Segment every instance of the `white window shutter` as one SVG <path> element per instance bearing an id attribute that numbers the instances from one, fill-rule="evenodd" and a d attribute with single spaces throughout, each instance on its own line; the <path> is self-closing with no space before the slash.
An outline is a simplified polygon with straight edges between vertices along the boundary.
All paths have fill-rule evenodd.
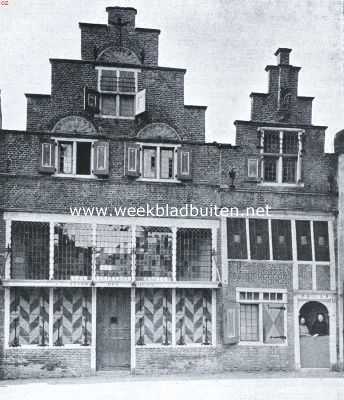
<path id="1" fill-rule="evenodd" d="M 41 147 L 40 156 L 40 162 L 39 171 L 42 173 L 53 174 L 55 171 L 55 147 L 56 145 L 54 140 L 48 140 L 40 143 Z"/>
<path id="2" fill-rule="evenodd" d="M 231 303 L 225 303 L 223 313 L 224 320 L 223 327 L 224 330 L 223 335 L 223 340 L 224 344 L 233 344 L 238 343 L 239 339 L 239 303 L 229 302 Z"/>
<path id="3" fill-rule="evenodd" d="M 144 89 L 142 90 L 136 94 L 135 114 L 136 115 L 138 115 L 146 111 L 146 89 Z"/>
<path id="4" fill-rule="evenodd" d="M 93 148 L 94 150 L 94 158 L 93 173 L 98 176 L 108 176 L 109 174 L 109 143 L 107 142 L 100 141 L 96 141 Z"/>

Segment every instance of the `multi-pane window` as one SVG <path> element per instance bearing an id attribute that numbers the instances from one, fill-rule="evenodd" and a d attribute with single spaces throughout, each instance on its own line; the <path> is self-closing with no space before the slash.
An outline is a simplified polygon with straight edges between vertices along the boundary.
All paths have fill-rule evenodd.
<path id="1" fill-rule="evenodd" d="M 70 279 L 86 279 L 90 278 L 92 269 L 92 254 L 93 250 L 92 239 L 92 226 L 88 224 L 60 223 L 55 225 L 54 232 L 54 278 L 63 280 Z"/>
<path id="2" fill-rule="evenodd" d="M 273 259 L 278 260 L 292 260 L 292 250 L 291 227 L 291 221 L 287 220 L 279 220 L 271 220 L 272 238 L 273 255 Z"/>
<path id="3" fill-rule="evenodd" d="M 285 219 L 261 219 L 227 218 L 227 249 L 228 259 L 274 260 L 287 261 L 293 259 L 292 226 L 292 221 Z M 295 243 L 297 260 L 303 262 L 311 261 L 324 262 L 330 262 L 329 243 L 328 221 L 295 220 L 296 236 L 296 241 Z"/>
<path id="4" fill-rule="evenodd" d="M 12 251 L 11 274 L 11 279 L 49 279 L 49 223 L 43 222 L 35 222 L 13 221 L 12 224 L 12 234 L 11 247 Z"/>
<path id="5" fill-rule="evenodd" d="M 246 223 L 245 219 L 241 218 L 227 218 L 227 245 L 228 257 L 232 259 L 247 259 L 247 248 L 246 227 Z"/>
<path id="6" fill-rule="evenodd" d="M 88 141 L 80 141 L 65 140 L 61 141 L 57 141 L 57 174 L 78 175 L 91 175 L 92 142 Z"/>
<path id="7" fill-rule="evenodd" d="M 96 273 L 97 278 L 102 279 L 109 279 L 117 277 L 121 277 L 130 276 L 131 272 L 132 254 L 132 234 L 131 227 L 126 225 L 97 225 L 96 230 L 96 249 L 95 253 Z"/>
<path id="8" fill-rule="evenodd" d="M 210 281 L 212 277 L 212 235 L 210 229 L 196 229 L 184 228 L 182 229 L 178 229 L 177 234 L 177 255 L 176 259 L 177 269 L 177 280 L 183 280 Z"/>
<path id="9" fill-rule="evenodd" d="M 239 316 L 240 322 L 239 326 L 240 332 L 240 342 L 252 342 L 268 344 L 282 344 L 286 343 L 287 336 L 286 331 L 286 315 L 287 291 L 266 289 L 255 290 L 249 289 L 237 289 L 237 301 L 240 305 L 240 312 Z"/>
<path id="10" fill-rule="evenodd" d="M 176 178 L 176 151 L 175 147 L 146 146 L 142 146 L 142 160 L 141 164 L 142 168 L 142 177 L 148 179 L 157 179 L 172 180 Z"/>
<path id="11" fill-rule="evenodd" d="M 301 182 L 301 163 L 302 141 L 301 139 L 302 131 L 298 130 L 287 131 L 262 128 L 260 136 L 261 145 L 262 163 L 261 177 L 264 182 L 284 184 L 293 184 Z"/>
<path id="12" fill-rule="evenodd" d="M 156 277 L 172 278 L 172 232 L 170 228 L 160 227 L 151 227 L 137 226 L 136 231 L 136 276 L 141 279 Z"/>
<path id="13" fill-rule="evenodd" d="M 99 76 L 98 87 L 100 94 L 100 111 L 101 115 L 106 116 L 128 118 L 135 116 L 135 96 L 137 92 L 137 72 L 128 70 L 104 69 L 99 69 Z"/>

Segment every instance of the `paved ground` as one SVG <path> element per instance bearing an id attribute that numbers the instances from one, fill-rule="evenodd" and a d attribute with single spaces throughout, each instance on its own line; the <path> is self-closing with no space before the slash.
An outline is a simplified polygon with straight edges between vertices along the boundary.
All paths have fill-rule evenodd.
<path id="1" fill-rule="evenodd" d="M 225 400 L 344 400 L 344 377 L 343 373 L 318 372 L 314 373 L 285 373 L 247 374 L 241 373 L 211 376 L 195 376 L 189 377 L 179 376 L 157 377 L 131 377 L 125 374 L 114 375 L 104 375 L 88 378 L 4 381 L 0 381 L 0 400 L 7 400 L 107 400 L 146 400 L 194 399 Z"/>

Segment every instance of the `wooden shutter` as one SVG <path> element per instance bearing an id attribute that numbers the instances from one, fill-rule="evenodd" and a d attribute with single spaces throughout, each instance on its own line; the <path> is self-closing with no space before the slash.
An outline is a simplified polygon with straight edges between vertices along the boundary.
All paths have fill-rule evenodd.
<path id="1" fill-rule="evenodd" d="M 94 164 L 93 169 L 93 173 L 98 176 L 105 176 L 109 175 L 109 143 L 107 142 L 99 141 L 95 141 L 93 147 L 94 150 L 93 157 Z"/>
<path id="2" fill-rule="evenodd" d="M 53 174 L 55 171 L 55 147 L 56 145 L 54 140 L 49 140 L 45 141 L 41 141 L 40 157 L 40 164 L 39 171 L 42 173 Z"/>
<path id="3" fill-rule="evenodd" d="M 135 177 L 139 177 L 140 175 L 140 145 L 139 145 L 135 143 L 130 143 L 125 146 L 125 155 L 124 159 L 125 165 L 125 175 L 128 176 Z"/>
<path id="4" fill-rule="evenodd" d="M 191 149 L 182 147 L 178 149 L 177 154 L 177 161 L 178 179 L 181 180 L 188 180 L 192 179 L 192 174 L 191 170 L 192 164 L 192 156 Z"/>
<path id="5" fill-rule="evenodd" d="M 281 304 L 275 304 L 263 304 L 263 339 L 264 343 L 269 343 L 278 344 L 285 343 L 286 339 L 285 324 L 285 315 L 286 309 L 285 305 Z"/>
<path id="6" fill-rule="evenodd" d="M 146 108 L 146 91 L 147 90 L 143 89 L 136 94 L 135 99 L 135 115 L 138 115 L 144 112 L 145 112 Z"/>
<path id="7" fill-rule="evenodd" d="M 223 335 L 223 344 L 234 344 L 239 342 L 239 304 L 234 302 L 224 303 L 223 316 L 223 322 L 224 320 L 223 327 L 224 330 Z"/>
<path id="8" fill-rule="evenodd" d="M 84 110 L 89 112 L 92 113 L 99 113 L 99 94 L 96 90 L 85 87 L 84 88 Z"/>

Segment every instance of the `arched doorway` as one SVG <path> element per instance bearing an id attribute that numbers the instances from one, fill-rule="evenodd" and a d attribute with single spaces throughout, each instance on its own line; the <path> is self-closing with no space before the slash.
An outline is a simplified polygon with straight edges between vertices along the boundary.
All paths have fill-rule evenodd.
<path id="1" fill-rule="evenodd" d="M 322 303 L 315 301 L 311 301 L 304 304 L 301 308 L 299 314 L 300 355 L 301 368 L 330 368 L 329 330 L 329 315 L 327 307 Z"/>

